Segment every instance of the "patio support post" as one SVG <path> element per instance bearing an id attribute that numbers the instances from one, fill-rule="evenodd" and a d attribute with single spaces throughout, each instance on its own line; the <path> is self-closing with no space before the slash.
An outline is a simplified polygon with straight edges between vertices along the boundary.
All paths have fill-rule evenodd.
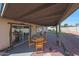
<path id="1" fill-rule="evenodd" d="M 36 36 L 38 32 L 38 26 L 36 24 Z"/>
<path id="2" fill-rule="evenodd" d="M 12 47 L 12 24 L 10 24 L 10 30 L 9 34 L 10 40 L 10 47 Z"/>
<path id="3" fill-rule="evenodd" d="M 12 37 L 12 24 L 10 24 L 10 28 L 9 37 L 9 43 L 10 45 L 9 50 L 12 49 L 13 49 Z"/>
<path id="4" fill-rule="evenodd" d="M 57 24 L 56 28 L 56 32 L 57 40 L 56 42 L 58 46 L 60 45 L 59 40 L 59 26 Z"/>
<path id="5" fill-rule="evenodd" d="M 30 48 L 31 40 L 31 24 L 29 27 L 29 39 L 28 37 L 29 46 Z"/>
<path id="6" fill-rule="evenodd" d="M 58 38 L 58 26 L 56 26 L 56 35 Z"/>
<path id="7" fill-rule="evenodd" d="M 58 30 L 59 34 L 58 32 L 58 38 L 60 34 L 61 36 L 61 23 L 59 23 L 58 26 Z M 61 41 L 62 40 L 58 39 L 59 43 L 59 46 L 61 46 Z"/>
<path id="8" fill-rule="evenodd" d="M 44 30 L 43 25 L 42 27 L 42 36 L 43 38 Z"/>
<path id="9" fill-rule="evenodd" d="M 58 36 L 59 38 L 59 34 L 61 33 L 61 26 L 60 28 L 61 25 L 59 23 L 56 27 L 57 38 Z"/>
<path id="10" fill-rule="evenodd" d="M 59 33 L 61 33 L 61 24 L 59 24 Z"/>
<path id="11" fill-rule="evenodd" d="M 46 42 L 47 40 L 47 26 L 46 29 L 45 34 Z"/>

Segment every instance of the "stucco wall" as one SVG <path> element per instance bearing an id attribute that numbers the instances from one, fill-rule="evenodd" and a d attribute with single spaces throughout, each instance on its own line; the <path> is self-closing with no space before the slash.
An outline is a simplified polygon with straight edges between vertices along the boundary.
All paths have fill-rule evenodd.
<path id="1" fill-rule="evenodd" d="M 75 27 L 62 27 L 61 30 L 63 32 L 69 33 L 72 32 L 77 32 L 77 28 Z"/>
<path id="2" fill-rule="evenodd" d="M 19 22 L 21 21 L 15 21 L 10 19 L 6 19 L 0 18 L 0 50 L 2 50 L 10 46 L 9 40 L 9 36 L 10 26 L 8 23 L 8 22 L 19 23 L 29 24 L 29 23 Z M 29 25 L 32 25 L 32 34 L 35 33 L 36 30 L 34 29 L 36 29 L 34 24 L 31 24 Z"/>
<path id="3" fill-rule="evenodd" d="M 9 45 L 9 30 L 10 26 L 5 22 L 0 19 L 0 50 L 1 50 L 8 47 Z"/>

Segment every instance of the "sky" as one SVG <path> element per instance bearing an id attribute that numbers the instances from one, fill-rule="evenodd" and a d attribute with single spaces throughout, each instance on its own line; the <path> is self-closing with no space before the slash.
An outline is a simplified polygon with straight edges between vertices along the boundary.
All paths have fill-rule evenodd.
<path id="1" fill-rule="evenodd" d="M 73 13 L 61 23 L 61 25 L 68 24 L 68 25 L 72 25 L 79 24 L 79 9 L 78 9 Z"/>

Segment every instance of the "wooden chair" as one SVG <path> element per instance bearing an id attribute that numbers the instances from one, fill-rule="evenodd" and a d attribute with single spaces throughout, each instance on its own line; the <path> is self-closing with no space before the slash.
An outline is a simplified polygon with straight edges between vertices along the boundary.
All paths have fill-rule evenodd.
<path id="1" fill-rule="evenodd" d="M 37 38 L 35 41 L 34 39 L 36 51 L 38 51 L 38 49 L 42 49 L 43 52 L 44 48 L 44 45 L 45 41 L 44 43 L 44 38 Z"/>

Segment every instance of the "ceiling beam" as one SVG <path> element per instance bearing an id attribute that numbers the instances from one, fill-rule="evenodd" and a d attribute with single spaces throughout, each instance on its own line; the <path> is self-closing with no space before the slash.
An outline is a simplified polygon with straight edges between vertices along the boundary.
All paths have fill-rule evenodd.
<path id="1" fill-rule="evenodd" d="M 43 5 L 31 11 L 32 12 L 25 13 L 19 17 L 16 19 L 18 19 L 31 14 L 37 12 L 41 10 L 49 7 L 56 4 L 56 3 L 51 4 L 49 3 L 45 4 L 43 4 Z"/>
<path id="2" fill-rule="evenodd" d="M 58 13 L 61 14 L 64 13 L 65 10 L 66 9 L 65 7 L 67 7 L 67 4 L 64 5 L 64 7 L 61 8 L 58 7 L 63 5 L 62 4 L 57 4 L 53 6 L 51 6 L 47 8 L 42 10 L 40 10 L 41 11 L 35 12 L 35 13 L 23 17 L 18 19 L 35 19 L 38 20 L 40 18 L 42 19 L 42 18 L 49 17 L 49 16 L 53 16 L 53 15 L 58 14 Z M 57 10 L 57 8 L 59 8 L 59 10 Z M 56 9 L 56 11 L 55 10 Z M 56 7 L 56 8 L 55 7 Z M 55 8 L 55 9 L 54 8 Z M 54 11 L 55 11 L 55 12 Z"/>
<path id="3" fill-rule="evenodd" d="M 51 20 L 50 21 L 58 17 L 61 17 L 63 14 L 65 10 L 66 9 L 62 10 L 59 12 L 48 15 L 42 17 L 32 18 L 28 19 L 30 18 L 20 19 L 18 20 L 26 20 L 26 22 L 31 21 L 35 21 L 33 22 L 38 21 L 38 22 L 41 21 L 46 21 Z M 48 19 L 49 20 L 47 20 L 47 19 Z"/>
<path id="4" fill-rule="evenodd" d="M 52 23 L 53 25 L 55 21 L 59 20 L 60 17 L 56 18 L 58 17 L 55 18 L 51 19 L 53 18 L 42 20 L 37 21 L 39 20 L 36 21 L 32 20 L 31 21 L 25 20 L 19 20 L 22 21 L 35 24 L 39 24 L 39 25 L 43 24 L 43 25 Z M 54 21 L 54 19 L 55 19 L 55 20 Z"/>
<path id="5" fill-rule="evenodd" d="M 55 13 L 52 14 L 52 13 L 48 15 L 39 17 L 34 18 L 30 18 L 30 19 L 34 19 L 38 20 L 48 18 L 52 18 L 50 17 L 54 18 L 60 16 L 64 13 L 65 10 L 62 10 L 62 11 Z M 29 19 L 28 17 L 27 19 Z M 25 19 L 26 19 L 26 18 L 25 17 Z"/>
<path id="6" fill-rule="evenodd" d="M 46 21 L 44 22 L 53 21 L 53 19 L 63 16 L 61 15 L 53 15 L 53 16 L 41 18 L 39 19 L 35 19 L 39 22 L 40 21 Z"/>

